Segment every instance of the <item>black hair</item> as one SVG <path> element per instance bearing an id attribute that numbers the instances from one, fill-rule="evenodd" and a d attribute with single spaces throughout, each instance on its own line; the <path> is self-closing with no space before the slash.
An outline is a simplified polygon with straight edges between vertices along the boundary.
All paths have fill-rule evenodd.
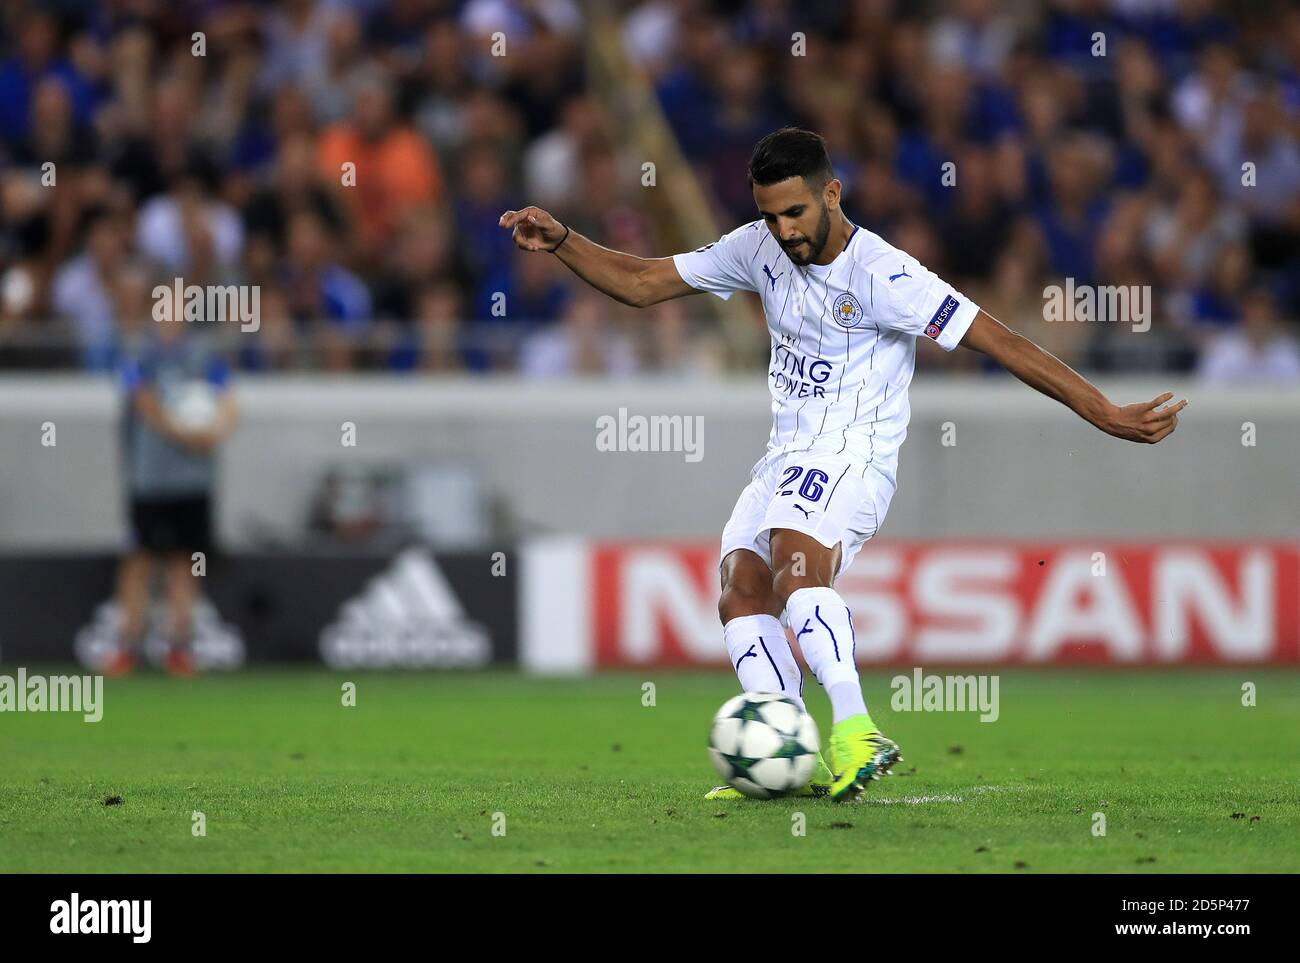
<path id="1" fill-rule="evenodd" d="M 820 190 L 834 175 L 824 138 L 815 132 L 795 127 L 784 127 L 765 136 L 755 146 L 749 165 L 749 177 L 751 185 L 767 186 L 794 176 L 803 177 L 814 191 Z"/>
<path id="2" fill-rule="evenodd" d="M 172 187 L 187 181 L 196 183 L 204 194 L 215 195 L 221 187 L 221 169 L 215 158 L 205 151 L 196 147 L 187 150 L 184 164 L 173 178 Z"/>
<path id="3" fill-rule="evenodd" d="M 106 206 L 99 203 L 92 203 L 83 209 L 78 216 L 77 230 L 83 237 L 88 236 L 91 231 L 101 223 L 114 221 L 114 213 Z"/>

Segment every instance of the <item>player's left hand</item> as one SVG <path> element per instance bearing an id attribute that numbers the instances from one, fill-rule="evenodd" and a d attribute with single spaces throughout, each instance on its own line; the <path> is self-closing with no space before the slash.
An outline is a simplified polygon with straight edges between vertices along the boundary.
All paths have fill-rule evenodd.
<path id="1" fill-rule="evenodd" d="M 1139 443 L 1156 444 L 1176 429 L 1178 422 L 1177 414 L 1188 404 L 1185 399 L 1163 408 L 1173 397 L 1173 392 L 1166 392 L 1149 402 L 1115 407 L 1098 425 L 1102 430 L 1116 437 Z"/>

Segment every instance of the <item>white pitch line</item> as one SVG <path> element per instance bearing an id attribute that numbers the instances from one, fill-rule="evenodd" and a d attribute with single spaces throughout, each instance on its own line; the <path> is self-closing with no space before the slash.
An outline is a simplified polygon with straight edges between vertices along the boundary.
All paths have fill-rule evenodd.
<path id="1" fill-rule="evenodd" d="M 952 794 L 943 794 L 879 799 L 866 794 L 857 799 L 861 803 L 880 805 L 920 805 L 939 802 L 948 803 L 961 803 L 966 800 L 963 796 Z M 1016 786 L 981 785 L 972 787 L 968 791 L 974 796 L 1018 790 L 1024 788 Z"/>
<path id="2" fill-rule="evenodd" d="M 875 805 L 889 805 L 894 804 L 921 805 L 936 802 L 943 802 L 960 803 L 964 801 L 963 797 L 950 794 L 940 794 L 942 795 L 909 796 L 892 799 L 885 799 L 869 798 L 865 796 L 859 798 L 865 803 Z"/>

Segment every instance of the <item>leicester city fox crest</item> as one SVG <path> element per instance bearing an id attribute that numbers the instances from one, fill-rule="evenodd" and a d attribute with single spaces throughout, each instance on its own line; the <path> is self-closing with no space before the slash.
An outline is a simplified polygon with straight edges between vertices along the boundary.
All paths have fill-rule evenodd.
<path id="1" fill-rule="evenodd" d="M 836 321 L 845 328 L 854 328 L 864 320 L 864 313 L 859 301 L 852 293 L 846 292 L 839 295 L 834 302 L 834 313 Z"/>

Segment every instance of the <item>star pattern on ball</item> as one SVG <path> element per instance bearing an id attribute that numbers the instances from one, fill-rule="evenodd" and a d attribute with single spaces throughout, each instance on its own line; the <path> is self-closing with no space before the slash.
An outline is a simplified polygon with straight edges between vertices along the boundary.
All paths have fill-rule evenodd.
<path id="1" fill-rule="evenodd" d="M 796 738 L 786 735 L 783 744 L 772 756 L 772 758 L 782 758 L 791 759 L 810 754 L 810 749 Z"/>
<path id="2" fill-rule="evenodd" d="M 762 718 L 760 714 L 761 704 L 747 701 L 746 700 L 731 717 L 738 718 L 745 722 L 762 721 Z"/>
<path id="3" fill-rule="evenodd" d="M 738 778 L 751 779 L 750 772 L 750 768 L 760 759 L 723 753 L 724 757 L 729 763 L 731 770 L 731 778 Z"/>

